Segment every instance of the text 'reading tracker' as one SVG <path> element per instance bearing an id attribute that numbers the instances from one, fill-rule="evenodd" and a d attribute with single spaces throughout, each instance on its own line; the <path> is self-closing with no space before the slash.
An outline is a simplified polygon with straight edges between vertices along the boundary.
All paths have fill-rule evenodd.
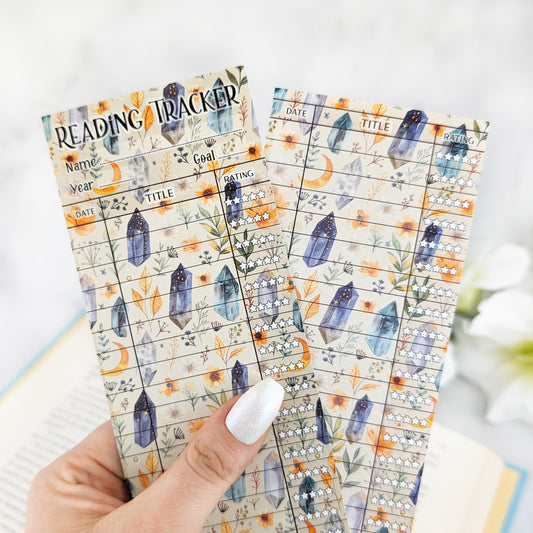
<path id="1" fill-rule="evenodd" d="M 287 267 L 287 258 L 258 130 L 255 126 L 247 78 L 243 67 L 239 67 L 45 116 L 43 121 L 86 308 L 111 413 L 117 445 L 127 483 L 133 496 L 150 486 L 170 466 L 208 416 L 230 396 L 240 394 L 267 375 L 276 379 L 286 390 L 284 402 L 260 453 L 222 498 L 204 526 L 206 532 L 286 531 L 335 533 L 347 530 L 337 477 L 295 291 Z"/>
<path id="2" fill-rule="evenodd" d="M 350 532 L 410 533 L 436 404 L 440 377 L 458 292 L 488 129 L 487 122 L 320 95 L 294 90 L 276 89 L 268 130 L 267 159 L 279 216 L 288 248 L 289 262 L 322 402 L 324 427 L 320 433 L 330 435 Z"/>

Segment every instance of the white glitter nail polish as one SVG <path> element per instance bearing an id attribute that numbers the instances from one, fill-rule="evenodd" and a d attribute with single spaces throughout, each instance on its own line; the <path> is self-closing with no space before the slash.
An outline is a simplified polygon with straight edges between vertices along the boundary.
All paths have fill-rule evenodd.
<path id="1" fill-rule="evenodd" d="M 284 390 L 282 386 L 271 378 L 267 378 L 252 387 L 236 402 L 227 415 L 225 422 L 227 428 L 236 439 L 245 444 L 250 445 L 257 441 L 267 429 L 272 422 L 278 411 L 283 400 Z"/>

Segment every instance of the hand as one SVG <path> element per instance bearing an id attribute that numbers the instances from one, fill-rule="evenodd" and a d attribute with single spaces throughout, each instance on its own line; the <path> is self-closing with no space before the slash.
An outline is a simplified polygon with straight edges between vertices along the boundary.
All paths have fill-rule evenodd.
<path id="1" fill-rule="evenodd" d="M 239 476 L 257 453 L 282 402 L 283 388 L 273 380 L 267 379 L 256 385 L 240 397 L 231 399 L 214 412 L 169 469 L 149 487 L 131 501 L 125 483 L 110 420 L 101 425 L 79 444 L 38 473 L 32 483 L 27 503 L 26 533 L 67 532 L 85 533 L 110 532 L 199 532 L 211 511 L 229 487 Z"/>

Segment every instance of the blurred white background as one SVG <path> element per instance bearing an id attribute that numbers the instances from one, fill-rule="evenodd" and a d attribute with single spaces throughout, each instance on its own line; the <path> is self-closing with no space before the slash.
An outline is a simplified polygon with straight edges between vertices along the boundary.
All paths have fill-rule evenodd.
<path id="1" fill-rule="evenodd" d="M 3 2 L 0 19 L 0 176 L 1 182 L 0 205 L 0 331 L 1 335 L 0 390 L 7 386 L 51 339 L 82 310 L 82 300 L 39 116 L 237 64 L 246 65 L 259 122 L 264 135 L 274 86 L 284 86 L 489 120 L 491 126 L 472 236 L 470 255 L 484 238 L 497 243 L 511 240 L 533 249 L 533 175 L 527 158 L 531 150 L 533 53 L 533 3 L 528 0 L 393 1 L 279 1 L 262 2 L 98 0 L 82 3 L 50 0 Z M 506 459 L 533 472 L 533 429 L 525 424 L 509 423 L 492 426 L 484 421 L 484 396 L 471 384 L 457 377 L 443 390 L 437 420 L 487 444 Z M 532 531 L 533 511 L 522 503 L 512 532 Z M 523 499 L 533 501 L 531 482 Z"/>

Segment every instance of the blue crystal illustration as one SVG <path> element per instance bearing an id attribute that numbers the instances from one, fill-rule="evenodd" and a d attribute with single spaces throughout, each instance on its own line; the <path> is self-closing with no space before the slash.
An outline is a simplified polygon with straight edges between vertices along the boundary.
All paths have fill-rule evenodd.
<path id="1" fill-rule="evenodd" d="M 429 262 L 435 254 L 439 242 L 442 234 L 442 229 L 434 224 L 430 224 L 425 230 L 422 239 L 425 243 L 425 246 L 419 245 L 417 252 L 415 255 L 415 264 L 420 262 L 425 264 Z"/>
<path id="2" fill-rule="evenodd" d="M 161 128 L 161 134 L 170 144 L 174 145 L 183 137 L 185 130 L 184 117 L 177 118 L 179 119 L 171 118 L 167 121 L 163 121 Z M 179 99 L 185 97 L 185 89 L 180 83 L 172 83 L 163 88 L 163 95 L 164 99 L 170 101 L 169 104 L 165 102 L 165 106 L 169 106 L 169 111 L 175 116 L 179 116 L 179 112 L 180 106 Z"/>
<path id="3" fill-rule="evenodd" d="M 87 106 L 82 106 L 69 110 L 69 121 L 70 125 L 77 125 L 79 132 L 83 131 L 83 126 L 85 121 L 88 121 L 88 110 Z M 86 143 L 79 144 L 79 150 L 83 149 Z"/>
<path id="4" fill-rule="evenodd" d="M 278 508 L 280 504 L 285 498 L 285 480 L 280 459 L 278 455 L 271 451 L 264 460 L 264 474 L 265 498 L 274 508 Z"/>
<path id="5" fill-rule="evenodd" d="M 232 381 L 232 391 L 234 396 L 241 394 L 247 391 L 249 387 L 248 384 L 248 369 L 246 365 L 242 365 L 237 359 L 231 371 Z"/>
<path id="6" fill-rule="evenodd" d="M 376 356 L 382 356 L 388 352 L 393 342 L 395 334 L 399 326 L 396 302 L 395 300 L 378 311 L 366 336 L 366 342 Z"/>
<path id="7" fill-rule="evenodd" d="M 140 149 L 138 149 L 135 156 L 128 161 L 128 180 L 130 180 L 129 188 L 131 193 L 138 202 L 142 204 L 149 187 L 149 171 L 148 162 L 142 153 Z"/>
<path id="8" fill-rule="evenodd" d="M 295 299 L 293 302 L 293 316 L 294 324 L 296 327 L 300 332 L 304 332 L 304 328 L 300 310 L 299 307 L 298 301 Z"/>
<path id="9" fill-rule="evenodd" d="M 275 283 L 275 277 L 273 272 L 265 270 L 258 276 L 257 281 L 259 283 L 258 292 L 258 299 L 259 317 L 263 319 L 266 324 L 270 325 L 274 321 L 275 321 L 279 314 L 279 309 L 272 303 L 277 300 L 277 283 Z"/>
<path id="10" fill-rule="evenodd" d="M 338 176 L 334 191 L 335 196 L 335 204 L 339 210 L 349 204 L 354 199 L 358 187 L 362 178 L 362 166 L 360 157 L 358 157 L 349 163 L 345 164 L 340 175 Z"/>
<path id="11" fill-rule="evenodd" d="M 214 307 L 215 311 L 228 321 L 234 321 L 239 315 L 239 287 L 238 283 L 227 265 L 224 265 L 221 271 L 215 279 L 214 290 Z"/>
<path id="12" fill-rule="evenodd" d="M 305 135 L 309 133 L 313 126 L 313 122 L 316 125 L 322 113 L 327 96 L 319 94 L 309 93 L 308 94 L 301 108 L 306 111 L 307 116 L 299 116 L 299 124 L 303 134 Z"/>
<path id="13" fill-rule="evenodd" d="M 305 264 L 309 267 L 317 266 L 326 262 L 332 249 L 337 232 L 334 213 L 331 213 L 318 222 L 311 235 L 303 257 Z"/>
<path id="14" fill-rule="evenodd" d="M 312 477 L 306 475 L 300 484 L 299 489 L 299 493 L 300 497 L 298 501 L 301 508 L 305 513 L 314 513 L 315 509 L 315 499 L 317 488 L 317 484 Z"/>
<path id="15" fill-rule="evenodd" d="M 366 499 L 363 491 L 360 491 L 351 495 L 345 507 L 348 525 L 351 533 L 360 533 L 360 531 L 366 507 Z"/>
<path id="16" fill-rule="evenodd" d="M 419 139 L 427 122 L 427 116 L 422 110 L 409 110 L 406 114 L 396 133 L 387 153 L 393 167 L 396 169 L 409 162 Z"/>
<path id="17" fill-rule="evenodd" d="M 419 334 L 412 343 L 410 352 L 406 360 L 406 362 L 409 372 L 413 374 L 418 373 L 424 369 L 426 365 L 426 360 L 424 356 L 429 355 L 433 347 L 436 338 L 431 338 L 422 328 L 418 328 Z M 421 336 L 423 332 L 425 336 Z M 410 355 L 412 351 L 414 355 Z"/>
<path id="18" fill-rule="evenodd" d="M 284 103 L 284 99 L 288 89 L 276 88 L 275 87 L 273 101 L 271 111 L 271 115 L 274 115 L 280 112 L 282 108 Z"/>
<path id="19" fill-rule="evenodd" d="M 178 267 L 171 276 L 171 282 L 169 298 L 169 319 L 182 329 L 187 325 L 192 318 L 192 273 L 180 263 Z"/>
<path id="20" fill-rule="evenodd" d="M 326 421 L 324 416 L 322 404 L 320 397 L 316 403 L 316 408 L 315 413 L 317 429 L 317 439 L 325 444 L 329 444 L 330 440 L 327 429 Z"/>
<path id="21" fill-rule="evenodd" d="M 246 495 L 245 472 L 245 470 L 234 483 L 230 487 L 225 493 L 226 497 L 232 500 L 237 503 L 241 502 Z"/>
<path id="22" fill-rule="evenodd" d="M 135 443 L 144 448 L 146 447 L 157 438 L 157 430 L 156 409 L 154 404 L 147 394 L 145 390 L 143 390 L 135 404 L 134 409 L 134 437 Z"/>
<path id="23" fill-rule="evenodd" d="M 156 358 L 156 347 L 148 332 L 145 332 L 139 343 L 136 345 L 136 353 L 142 381 L 145 385 L 150 385 L 157 371 Z"/>
<path id="24" fill-rule="evenodd" d="M 109 133 L 105 138 L 104 136 L 103 145 L 110 154 L 115 155 L 120 155 L 119 138 L 118 134 L 113 134 Z"/>
<path id="25" fill-rule="evenodd" d="M 435 165 L 441 175 L 450 178 L 456 178 L 460 172 L 463 162 L 463 158 L 466 157 L 468 150 L 468 138 L 465 123 L 458 128 L 454 130 L 444 142 L 440 150 L 440 157 L 436 158 Z"/>
<path id="26" fill-rule="evenodd" d="M 419 470 L 417 474 L 416 478 L 414 482 L 414 486 L 411 491 L 409 495 L 409 497 L 413 503 L 414 504 L 416 505 L 418 500 L 419 488 L 420 490 L 421 479 L 423 472 L 424 465 L 422 465 Z"/>
<path id="27" fill-rule="evenodd" d="M 127 330 L 128 322 L 126 306 L 122 298 L 118 297 L 111 309 L 111 326 L 116 335 L 120 337 L 127 337 Z"/>
<path id="28" fill-rule="evenodd" d="M 345 431 L 346 439 L 352 443 L 357 442 L 363 435 L 366 425 L 374 404 L 365 393 L 363 397 L 357 400 L 354 408 L 351 414 L 350 419 Z"/>
<path id="29" fill-rule="evenodd" d="M 382 527 L 376 532 L 379 533 L 390 533 L 389 529 L 388 528 L 383 526 L 384 527 Z"/>
<path id="30" fill-rule="evenodd" d="M 232 116 L 232 108 L 230 102 L 227 101 L 227 96 L 223 89 L 224 85 L 221 79 L 219 77 L 205 100 L 216 110 L 209 111 L 207 115 L 207 125 L 214 131 L 219 134 L 225 133 L 231 131 L 233 127 Z M 215 99 L 214 95 L 215 91 L 218 96 L 217 100 Z"/>
<path id="31" fill-rule="evenodd" d="M 128 261 L 134 265 L 139 266 L 149 258 L 151 254 L 150 247 L 150 232 L 148 224 L 138 209 L 135 209 L 128 223 L 127 230 L 127 241 Z"/>
<path id="32" fill-rule="evenodd" d="M 337 290 L 327 309 L 319 326 L 319 330 L 325 343 L 328 344 L 342 336 L 343 330 L 359 296 L 358 291 L 354 288 L 352 280 L 349 283 Z"/>
<path id="33" fill-rule="evenodd" d="M 241 216 L 243 211 L 242 206 L 242 201 L 241 184 L 237 181 L 231 181 L 224 186 L 225 195 L 226 217 L 228 223 L 238 220 Z"/>
<path id="34" fill-rule="evenodd" d="M 349 137 L 353 124 L 351 119 L 349 113 L 346 113 L 338 118 L 334 123 L 327 140 L 328 145 L 332 153 L 337 154 L 339 153 L 343 146 L 344 141 Z"/>
<path id="35" fill-rule="evenodd" d="M 89 320 L 91 330 L 95 324 L 97 320 L 97 313 L 96 296 L 95 285 L 94 281 L 85 274 L 79 279 L 81 288 L 83 295 L 83 299 L 88 320 Z"/>
<path id="36" fill-rule="evenodd" d="M 50 115 L 47 115 L 42 117 L 43 128 L 44 128 L 46 138 L 48 142 L 51 140 L 52 131 L 51 130 L 51 119 Z"/>

